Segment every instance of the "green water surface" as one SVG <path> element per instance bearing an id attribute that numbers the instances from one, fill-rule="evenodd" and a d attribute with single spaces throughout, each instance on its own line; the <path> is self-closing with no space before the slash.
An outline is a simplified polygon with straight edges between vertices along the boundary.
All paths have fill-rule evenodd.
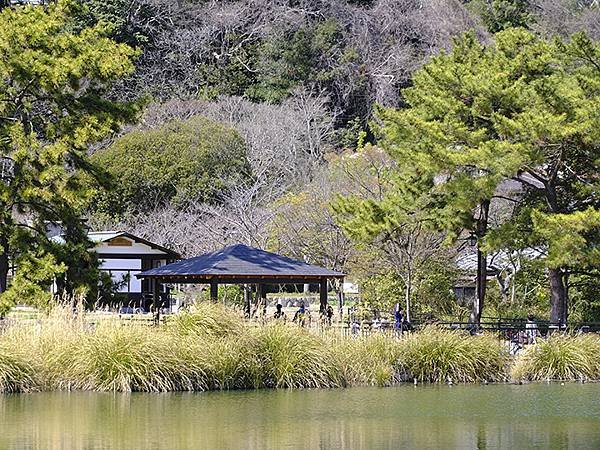
<path id="1" fill-rule="evenodd" d="M 302 391 L 254 391 L 156 394 L 68 393 L 43 393 L 12 395 L 0 395 L 0 449 L 356 449 L 398 449 L 402 448 L 445 449 L 600 449 L 600 384 L 572 384 L 417 386 L 408 385 L 389 388 L 361 388 Z"/>

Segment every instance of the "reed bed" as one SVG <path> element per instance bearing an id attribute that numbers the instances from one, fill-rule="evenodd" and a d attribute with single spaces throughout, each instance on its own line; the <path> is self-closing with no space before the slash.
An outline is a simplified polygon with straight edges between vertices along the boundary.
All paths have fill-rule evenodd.
<path id="1" fill-rule="evenodd" d="M 166 333 L 159 331 L 149 331 L 147 327 L 132 325 L 111 324 L 100 326 L 95 332 L 87 334 L 80 341 L 72 355 L 70 362 L 63 370 L 69 384 L 73 389 L 107 391 L 169 391 L 191 389 L 193 385 L 185 372 L 185 362 L 171 346 L 172 341 Z"/>
<path id="2" fill-rule="evenodd" d="M 212 341 L 204 341 L 196 345 L 204 350 L 206 373 L 205 384 L 207 389 L 221 390 L 242 389 L 252 389 L 261 387 L 261 372 L 254 348 L 255 342 L 251 335 L 239 337 L 227 337 L 223 339 Z"/>
<path id="3" fill-rule="evenodd" d="M 339 387 L 345 385 L 339 367 L 336 363 L 332 350 L 323 340 L 303 329 L 285 325 L 285 324 L 277 323 L 260 328 L 256 331 L 254 336 L 256 352 L 262 377 L 262 385 L 266 387 L 285 388 L 302 388 Z"/>
<path id="4" fill-rule="evenodd" d="M 585 335 L 556 335 L 544 340 L 539 340 L 535 345 L 531 346 L 518 356 L 511 370 L 512 379 L 516 381 L 525 380 L 530 381 L 553 380 L 600 380 L 600 337 L 591 333 Z"/>
<path id="5" fill-rule="evenodd" d="M 397 339 L 377 334 L 365 337 L 349 338 L 337 340 L 332 343 L 332 347 L 341 370 L 342 376 L 348 385 L 365 385 L 388 386 L 398 382 L 406 381 L 406 377 L 401 363 L 402 359 L 402 340 Z"/>
<path id="6" fill-rule="evenodd" d="M 34 364 L 29 358 L 29 354 L 24 349 L 14 345 L 14 342 L 0 341 L 0 393 L 5 393 L 28 392 L 37 390 L 40 383 L 37 377 L 37 372 Z"/>
<path id="7" fill-rule="evenodd" d="M 291 324 L 276 323 L 262 326 L 247 326 L 237 311 L 209 303 L 198 305 L 190 311 L 175 317 L 164 326 L 154 327 L 113 319 L 89 323 L 82 312 L 76 315 L 69 309 L 56 308 L 46 317 L 37 321 L 18 322 L 5 328 L 0 337 L 0 392 L 25 392 L 43 390 L 143 391 L 148 392 L 276 388 L 328 388 L 361 385 L 387 386 L 413 380 L 435 383 L 455 383 L 489 381 L 563 379 L 600 379 L 600 339 L 596 336 L 556 336 L 528 348 L 514 360 L 494 335 L 471 336 L 460 331 L 449 331 L 432 327 L 400 337 L 381 334 L 364 337 L 345 337 L 333 332 L 316 334 Z"/>
<path id="8" fill-rule="evenodd" d="M 408 377 L 422 381 L 437 383 L 444 382 L 459 382 L 500 381 L 504 380 L 509 359 L 506 349 L 495 336 L 489 335 L 466 337 L 464 333 L 436 328 L 429 327 L 418 333 L 412 334 L 403 342 L 402 364 Z"/>
<path id="9" fill-rule="evenodd" d="M 182 335 L 206 336 L 215 337 L 223 337 L 241 334 L 244 329 L 244 322 L 241 315 L 241 312 L 236 309 L 226 307 L 220 303 L 212 302 L 199 302 L 192 305 L 189 310 L 184 311 L 174 316 L 172 320 L 168 323 L 168 327 L 176 333 Z"/>

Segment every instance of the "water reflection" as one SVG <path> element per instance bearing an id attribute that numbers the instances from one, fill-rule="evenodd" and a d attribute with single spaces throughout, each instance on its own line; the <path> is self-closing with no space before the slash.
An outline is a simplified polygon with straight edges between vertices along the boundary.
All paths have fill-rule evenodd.
<path id="1" fill-rule="evenodd" d="M 396 388 L 359 388 L 343 390 L 288 391 L 262 391 L 194 394 L 154 394 L 50 393 L 0 396 L 0 448 L 19 449 L 197 449 L 263 449 L 267 448 L 306 449 L 444 448 L 475 449 L 523 448 L 600 449 L 600 384 L 569 385 L 487 386 L 404 386 Z"/>

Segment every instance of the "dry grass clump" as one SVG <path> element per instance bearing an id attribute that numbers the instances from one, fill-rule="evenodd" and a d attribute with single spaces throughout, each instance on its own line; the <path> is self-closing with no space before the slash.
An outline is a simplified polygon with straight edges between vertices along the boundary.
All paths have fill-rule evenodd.
<path id="1" fill-rule="evenodd" d="M 3 336 L 0 340 L 0 393 L 8 393 L 29 392 L 38 390 L 40 385 L 37 368 L 35 364 L 31 359 L 27 347 L 23 346 L 20 339 L 16 339 L 19 333 L 15 333 L 10 336 Z"/>
<path id="2" fill-rule="evenodd" d="M 82 336 L 69 361 L 62 371 L 64 379 L 62 385 L 66 381 L 72 389 L 122 392 L 137 391 L 153 392 L 183 390 L 190 390 L 194 388 L 194 384 L 188 375 L 186 361 L 180 359 L 174 348 L 178 344 L 172 341 L 167 333 L 132 324 L 101 324 L 97 329 Z"/>
<path id="3" fill-rule="evenodd" d="M 188 311 L 183 311 L 174 316 L 172 320 L 168 323 L 169 328 L 181 335 L 188 335 L 218 337 L 230 336 L 240 334 L 244 328 L 244 323 L 241 313 L 233 308 L 229 308 L 219 303 L 213 302 L 197 302 L 192 305 Z"/>
<path id="4" fill-rule="evenodd" d="M 81 343 L 85 340 L 90 329 L 90 325 L 85 322 L 83 314 L 74 316 L 69 308 L 57 306 L 49 314 L 47 318 L 38 321 L 34 326 L 33 334 L 29 338 L 30 351 L 34 357 L 38 359 L 41 375 L 45 389 L 71 389 L 71 380 L 67 379 L 65 368 L 70 367 Z"/>
<path id="5" fill-rule="evenodd" d="M 334 349 L 344 378 L 349 385 L 368 385 L 387 386 L 402 381 L 406 378 L 401 363 L 401 342 L 397 339 L 380 334 L 367 337 L 358 337 L 354 339 L 343 339 L 334 344 Z"/>
<path id="6" fill-rule="evenodd" d="M 525 349 L 517 358 L 512 368 L 511 373 L 513 380 L 567 380 L 600 379 L 600 337 L 592 334 L 574 336 L 570 335 L 555 335 L 545 340 L 538 339 L 537 343 Z"/>
<path id="7" fill-rule="evenodd" d="M 206 359 L 206 381 L 208 389 L 228 390 L 233 389 L 253 389 L 261 387 L 261 370 L 256 354 L 255 341 L 251 335 L 224 338 L 210 342 L 205 340 L 197 343 L 198 346 L 202 346 Z"/>
<path id="8" fill-rule="evenodd" d="M 153 391 L 276 388 L 314 388 L 365 385 L 385 386 L 414 379 L 424 382 L 451 382 L 501 381 L 506 380 L 510 361 L 504 346 L 493 335 L 469 336 L 463 332 L 430 327 L 401 337 L 378 334 L 367 337 L 342 337 L 333 332 L 317 335 L 291 324 L 277 323 L 256 327 L 246 326 L 238 312 L 213 303 L 200 303 L 190 311 L 174 317 L 167 325 L 159 328 L 109 319 L 93 324 L 87 322 L 83 312 L 74 315 L 71 308 L 56 307 L 46 318 L 14 324 L 0 333 L 0 392 L 23 392 L 39 390 Z M 600 379 L 600 337 L 593 335 L 577 336 L 554 336 L 526 349 L 514 362 L 511 373 L 514 380 Z"/>
<path id="9" fill-rule="evenodd" d="M 258 329 L 256 335 L 255 351 L 259 362 L 262 381 L 262 385 L 266 387 L 287 388 L 303 388 L 336 387 L 344 385 L 341 372 L 333 353 L 323 340 L 303 329 L 288 325 L 275 323 Z"/>
<path id="10" fill-rule="evenodd" d="M 436 383 L 445 382 L 457 382 L 496 381 L 505 379 L 505 373 L 508 361 L 508 356 L 501 344 L 496 338 L 490 335 L 476 336 L 468 336 L 464 332 L 446 330 L 434 327 L 429 327 L 419 332 L 408 335 L 402 342 L 401 356 L 403 369 L 409 379 L 415 378 L 420 381 L 424 381 Z"/>

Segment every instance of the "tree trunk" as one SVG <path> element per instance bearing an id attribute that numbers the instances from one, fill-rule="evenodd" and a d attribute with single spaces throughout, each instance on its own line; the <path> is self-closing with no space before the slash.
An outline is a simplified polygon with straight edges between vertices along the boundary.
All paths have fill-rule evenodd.
<path id="1" fill-rule="evenodd" d="M 474 299 L 470 322 L 474 324 L 479 325 L 481 321 L 482 312 L 484 305 L 487 283 L 487 254 L 481 250 L 481 244 L 480 240 L 484 237 L 487 231 L 488 223 L 490 200 L 483 200 L 480 204 L 480 212 L 476 227 L 476 235 L 478 239 L 477 246 L 477 267 L 476 290 L 476 299 Z"/>
<path id="2" fill-rule="evenodd" d="M 477 267 L 476 290 L 476 297 L 473 302 L 473 307 L 471 315 L 471 322 L 475 324 L 479 324 L 481 320 L 482 312 L 484 305 L 487 283 L 487 255 L 478 248 L 477 253 Z"/>
<path id="3" fill-rule="evenodd" d="M 407 276 L 406 283 L 405 292 L 406 314 L 405 319 L 406 317 L 406 321 L 410 323 L 411 319 L 410 309 L 410 305 L 412 286 L 412 279 L 410 271 Z"/>
<path id="4" fill-rule="evenodd" d="M 550 323 L 561 326 L 566 324 L 567 312 L 567 292 L 564 273 L 558 268 L 556 269 L 549 269 L 550 293 Z"/>
<path id="5" fill-rule="evenodd" d="M 6 291 L 8 287 L 9 258 L 8 256 L 9 250 L 8 244 L 8 240 L 4 234 L 0 238 L 0 294 Z"/>
<path id="6" fill-rule="evenodd" d="M 562 268 L 549 268 L 550 296 L 550 323 L 561 326 L 566 324 L 568 296 L 565 273 Z M 561 213 L 558 201 L 558 197 L 555 186 L 550 183 L 545 183 L 545 191 L 546 199 L 551 212 L 556 213 Z"/>

